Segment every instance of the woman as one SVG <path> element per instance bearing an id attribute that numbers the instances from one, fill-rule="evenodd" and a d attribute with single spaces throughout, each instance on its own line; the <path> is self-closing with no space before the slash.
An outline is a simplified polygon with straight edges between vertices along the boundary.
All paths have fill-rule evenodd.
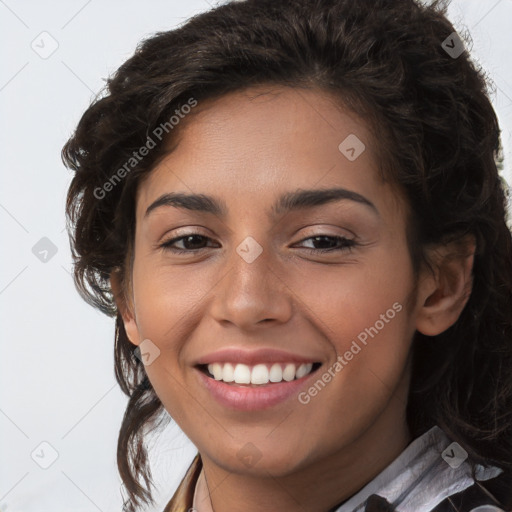
<path id="1" fill-rule="evenodd" d="M 498 511 L 512 508 L 512 248 L 503 185 L 498 174 L 499 129 L 482 73 L 473 66 L 440 1 L 426 6 L 412 0 L 251 0 L 224 5 L 197 16 L 179 28 L 147 38 L 108 82 L 106 94 L 89 107 L 62 152 L 65 163 L 76 172 L 68 193 L 67 212 L 70 220 L 76 283 L 86 301 L 116 317 L 116 377 L 129 398 L 119 437 L 118 466 L 129 496 L 125 511 L 152 501 L 144 438 L 170 415 L 199 450 L 166 511 L 300 510 L 309 511 Z"/>

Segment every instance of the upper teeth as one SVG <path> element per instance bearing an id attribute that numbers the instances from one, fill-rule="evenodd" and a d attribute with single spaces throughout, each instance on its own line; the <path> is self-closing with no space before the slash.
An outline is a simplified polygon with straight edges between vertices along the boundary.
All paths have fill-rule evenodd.
<path id="1" fill-rule="evenodd" d="M 276 363 L 272 365 L 258 364 L 252 367 L 244 364 L 218 363 L 208 364 L 208 371 L 214 376 L 215 380 L 221 380 L 228 383 L 233 382 L 240 384 L 266 384 L 269 382 L 293 381 L 296 377 L 298 379 L 310 373 L 313 365 L 310 363 L 297 365 L 293 363 L 288 363 L 284 364 Z"/>

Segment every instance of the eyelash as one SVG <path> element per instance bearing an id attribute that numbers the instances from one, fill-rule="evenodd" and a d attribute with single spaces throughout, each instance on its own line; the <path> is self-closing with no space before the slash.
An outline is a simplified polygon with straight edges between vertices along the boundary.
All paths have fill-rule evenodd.
<path id="1" fill-rule="evenodd" d="M 353 240 L 341 236 L 321 235 L 316 235 L 314 236 L 305 238 L 298 243 L 317 238 L 325 238 L 338 241 L 342 244 L 341 246 L 324 249 L 304 248 L 307 251 L 314 254 L 342 251 L 350 251 L 358 244 Z M 210 238 L 198 233 L 189 233 L 162 243 L 159 247 L 165 250 L 180 254 L 187 253 L 197 253 L 208 248 L 204 247 L 197 249 L 179 249 L 171 245 L 182 240 L 193 236 L 196 237 L 200 237 L 204 239 L 211 240 Z"/>

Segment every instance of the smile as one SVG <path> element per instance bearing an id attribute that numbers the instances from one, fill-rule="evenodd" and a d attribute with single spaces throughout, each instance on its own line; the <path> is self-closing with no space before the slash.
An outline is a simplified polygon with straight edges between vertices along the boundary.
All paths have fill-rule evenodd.
<path id="1" fill-rule="evenodd" d="M 240 363 L 211 363 L 195 366 L 196 374 L 199 378 L 200 384 L 217 403 L 228 409 L 248 412 L 265 410 L 276 406 L 297 395 L 314 376 L 322 365 L 321 363 L 303 363 L 299 364 L 289 363 L 259 363 L 253 366 Z M 224 382 L 225 377 L 229 382 Z"/>
<path id="2" fill-rule="evenodd" d="M 243 385 L 267 385 L 270 383 L 290 382 L 294 380 L 299 379 L 309 374 L 320 366 L 320 363 L 307 363 L 297 364 L 292 362 L 286 363 L 260 363 L 253 365 L 239 364 L 227 362 L 224 363 L 216 362 L 201 366 L 204 372 L 205 370 L 208 375 L 218 381 Z"/>

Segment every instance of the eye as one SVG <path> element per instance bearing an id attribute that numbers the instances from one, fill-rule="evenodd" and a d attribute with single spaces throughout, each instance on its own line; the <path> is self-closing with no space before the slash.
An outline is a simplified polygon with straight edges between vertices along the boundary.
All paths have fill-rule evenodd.
<path id="1" fill-rule="evenodd" d="M 321 253 L 337 251 L 349 251 L 358 244 L 355 241 L 344 237 L 339 236 L 321 235 L 315 235 L 317 236 L 307 238 L 301 241 L 304 242 L 311 240 L 314 245 L 318 244 L 325 247 L 315 248 L 307 248 L 305 249 L 313 253 Z"/>
<path id="2" fill-rule="evenodd" d="M 177 253 L 187 253 L 198 252 L 206 247 L 203 245 L 205 241 L 212 240 L 207 237 L 197 233 L 188 233 L 188 234 L 168 240 L 158 246 L 166 250 Z M 175 247 L 175 243 L 183 243 L 184 248 Z"/>

